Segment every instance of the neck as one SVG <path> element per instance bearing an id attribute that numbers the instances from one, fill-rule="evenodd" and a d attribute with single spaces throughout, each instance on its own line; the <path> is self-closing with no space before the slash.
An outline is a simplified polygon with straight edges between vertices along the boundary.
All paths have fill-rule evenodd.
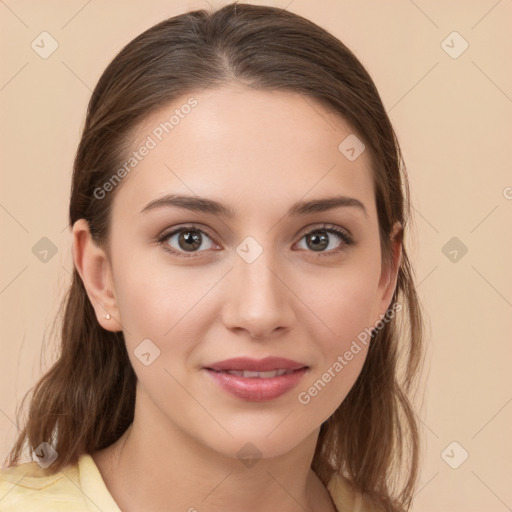
<path id="1" fill-rule="evenodd" d="M 268 458 L 251 457 L 252 445 L 245 445 L 249 457 L 238 458 L 228 456 L 210 448 L 168 421 L 163 421 L 159 410 L 144 400 L 145 407 L 137 399 L 134 421 L 120 439 L 106 449 L 95 453 L 93 457 L 111 494 L 123 512 L 142 510 L 173 512 L 207 510 L 211 512 L 233 512 L 241 510 L 260 512 L 276 509 L 282 512 L 301 512 L 305 510 L 317 512 L 336 511 L 329 494 L 317 476 L 310 468 L 318 436 L 319 428 L 292 450 L 279 456 Z"/>

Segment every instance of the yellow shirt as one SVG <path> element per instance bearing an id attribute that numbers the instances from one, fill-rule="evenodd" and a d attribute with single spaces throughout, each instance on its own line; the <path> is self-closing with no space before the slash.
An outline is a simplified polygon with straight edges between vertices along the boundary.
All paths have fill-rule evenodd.
<path id="1" fill-rule="evenodd" d="M 54 475 L 50 475 L 35 462 L 24 463 L 6 468 L 0 469 L 0 512 L 17 512 L 21 511 L 34 512 L 122 512 L 109 492 L 99 470 L 90 454 L 82 454 L 76 465 L 70 465 Z M 339 512 L 371 512 L 372 509 L 362 496 L 354 493 L 348 483 L 336 474 L 328 484 L 327 488 Z"/>

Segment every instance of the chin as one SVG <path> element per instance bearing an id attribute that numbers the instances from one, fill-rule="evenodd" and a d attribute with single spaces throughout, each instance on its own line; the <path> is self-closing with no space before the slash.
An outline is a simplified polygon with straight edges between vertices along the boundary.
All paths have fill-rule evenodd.
<path id="1" fill-rule="evenodd" d="M 258 423 L 254 422 L 245 428 L 241 428 L 237 429 L 232 438 L 226 435 L 221 438 L 208 439 L 207 444 L 216 451 L 221 453 L 226 456 L 239 459 L 243 463 L 247 462 L 248 467 L 258 459 L 278 457 L 291 451 L 304 442 L 306 437 L 312 433 L 298 431 L 296 427 L 293 423 L 288 424 L 286 428 L 279 426 L 279 422 L 275 423 L 273 433 L 272 429 L 258 428 Z"/>

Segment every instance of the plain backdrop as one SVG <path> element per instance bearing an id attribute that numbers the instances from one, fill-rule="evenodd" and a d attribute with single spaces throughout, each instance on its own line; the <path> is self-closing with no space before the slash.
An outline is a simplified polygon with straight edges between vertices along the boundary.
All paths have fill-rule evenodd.
<path id="1" fill-rule="evenodd" d="M 421 474 L 413 512 L 499 512 L 512 509 L 512 443 L 512 383 L 511 373 L 512 283 L 511 260 L 512 179 L 510 155 L 512 126 L 512 3 L 508 0 L 440 1 L 413 0 L 334 1 L 278 0 L 255 3 L 277 6 L 307 17 L 340 38 L 358 57 L 374 79 L 401 144 L 409 175 L 414 216 L 406 242 L 416 271 L 419 295 L 426 312 L 428 350 L 424 375 L 425 398 L 418 406 L 423 444 Z M 72 266 L 71 237 L 66 224 L 72 164 L 90 95 L 105 66 L 127 42 L 155 23 L 191 9 L 217 7 L 227 2 L 55 0 L 37 1 L 7 0 L 0 2 L 0 30 L 2 63 L 0 70 L 1 148 L 0 227 L 1 231 L 0 306 L 2 325 L 0 368 L 0 455 L 4 458 L 17 433 L 15 409 L 22 397 L 54 360 L 57 340 L 47 334 L 69 283 Z M 42 36 L 48 53 L 57 44 L 55 52 L 43 59 Z"/>

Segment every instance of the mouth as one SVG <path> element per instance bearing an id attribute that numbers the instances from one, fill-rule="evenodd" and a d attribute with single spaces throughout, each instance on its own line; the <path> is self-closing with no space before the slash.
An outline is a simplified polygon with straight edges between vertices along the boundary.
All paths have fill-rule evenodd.
<path id="1" fill-rule="evenodd" d="M 216 370 L 209 368 L 205 368 L 208 370 L 214 371 L 217 373 L 222 373 L 226 374 L 233 375 L 244 378 L 255 378 L 266 379 L 270 378 L 279 377 L 285 375 L 291 374 L 303 368 L 309 368 L 307 367 L 303 367 L 298 369 L 279 369 L 267 371 L 238 370 Z"/>
<path id="2" fill-rule="evenodd" d="M 249 357 L 240 356 L 210 364 L 205 368 L 207 369 L 219 372 L 231 372 L 235 371 L 243 373 L 235 374 L 243 377 L 245 372 L 253 372 L 253 374 L 246 374 L 245 377 L 256 377 L 260 375 L 265 379 L 267 372 L 278 372 L 278 375 L 282 375 L 292 371 L 307 367 L 304 363 L 282 357 L 269 356 L 262 359 L 257 359 Z M 274 377 L 275 375 L 269 373 L 269 377 Z"/>
<path id="3" fill-rule="evenodd" d="M 224 391 L 231 395 L 243 400 L 255 402 L 261 402 L 275 399 L 285 394 L 297 386 L 306 372 L 309 371 L 309 366 L 297 361 L 282 357 L 269 356 L 262 359 L 241 356 L 217 362 L 209 365 L 203 369 L 210 379 Z"/>

